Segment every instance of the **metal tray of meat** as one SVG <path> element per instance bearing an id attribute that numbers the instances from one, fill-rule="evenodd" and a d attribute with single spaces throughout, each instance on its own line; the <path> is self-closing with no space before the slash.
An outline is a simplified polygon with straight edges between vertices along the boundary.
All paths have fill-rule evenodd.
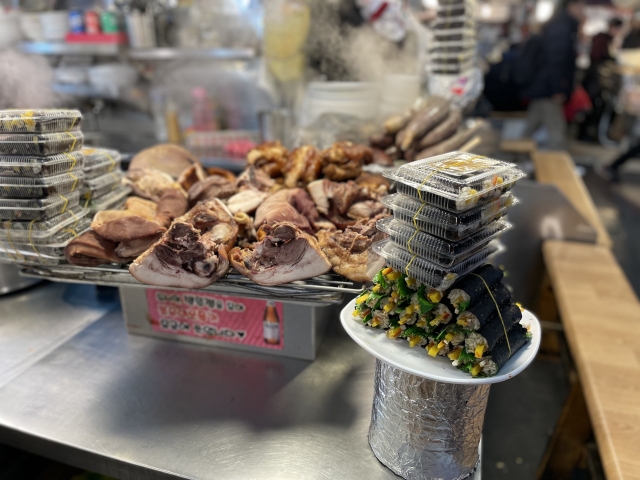
<path id="1" fill-rule="evenodd" d="M 42 199 L 8 199 L 0 198 L 0 220 L 45 220 L 54 217 L 63 213 L 68 209 L 76 207 L 79 203 L 80 194 L 78 190 L 66 195 L 56 195 Z"/>
<path id="2" fill-rule="evenodd" d="M 82 193 L 83 198 L 87 200 L 96 199 L 101 197 L 117 189 L 121 184 L 123 176 L 122 172 L 118 170 L 114 172 L 108 173 L 92 179 L 85 181 Z"/>
<path id="3" fill-rule="evenodd" d="M 84 159 L 83 154 L 79 151 L 66 153 L 44 157 L 36 156 L 4 155 L 0 155 L 0 176 L 43 177 L 57 175 L 64 173 L 75 172 L 84 168 Z"/>
<path id="4" fill-rule="evenodd" d="M 410 196 L 435 207 L 458 213 L 466 211 L 496 198 L 511 189 L 515 182 L 526 175 L 516 165 L 482 156 L 464 152 L 452 152 L 446 154 L 415 161 L 402 166 L 393 172 L 385 173 L 384 176 L 396 182 L 398 192 Z"/>
<path id="5" fill-rule="evenodd" d="M 372 249 L 375 253 L 383 257 L 388 265 L 423 283 L 429 287 L 439 291 L 443 291 L 451 287 L 457 279 L 467 274 L 485 261 L 489 255 L 497 251 L 497 246 L 493 244 L 488 245 L 453 267 L 446 268 L 429 261 L 404 249 L 389 238 L 373 244 Z"/>
<path id="6" fill-rule="evenodd" d="M 88 206 L 90 213 L 95 213 L 106 210 L 116 210 L 121 209 L 124 205 L 128 196 L 132 192 L 129 187 L 121 185 L 114 190 L 102 196 L 89 201 Z"/>
<path id="7" fill-rule="evenodd" d="M 0 110 L 0 133 L 48 133 L 65 132 L 79 129 L 81 124 L 82 116 L 81 112 L 77 110 L 61 109 L 37 109 L 23 110 L 11 109 L 9 110 Z"/>
<path id="8" fill-rule="evenodd" d="M 413 225 L 388 217 L 377 222 L 377 228 L 388 234 L 394 242 L 410 252 L 414 253 L 427 260 L 444 267 L 452 267 L 469 257 L 485 246 L 492 240 L 511 228 L 511 224 L 502 220 L 494 221 L 474 234 L 459 242 L 449 242 L 416 229 Z"/>
<path id="9" fill-rule="evenodd" d="M 85 156 L 85 167 L 84 171 L 86 179 L 92 179 L 105 174 L 120 170 L 121 162 L 122 158 L 119 152 L 115 150 L 101 149 L 83 148 L 82 151 Z"/>
<path id="10" fill-rule="evenodd" d="M 43 198 L 55 195 L 64 195 L 81 189 L 84 182 L 84 175 L 82 171 L 77 171 L 49 177 L 0 177 L 0 197 L 35 198 Z"/>
<path id="11" fill-rule="evenodd" d="M 39 244 L 48 243 L 53 236 L 64 228 L 68 228 L 75 229 L 82 219 L 89 213 L 88 209 L 77 206 L 57 216 L 47 220 L 39 221 L 4 221 L 0 222 L 0 239 L 5 239 L 11 242 L 32 243 L 37 239 Z"/>
<path id="12" fill-rule="evenodd" d="M 71 132 L 34 134 L 6 133 L 0 133 L 0 154 L 7 155 L 26 155 L 47 156 L 76 151 L 82 148 L 84 137 L 80 131 L 75 131 Z"/>
<path id="13" fill-rule="evenodd" d="M 458 242 L 474 234 L 491 222 L 504 216 L 509 208 L 518 203 L 517 199 L 508 192 L 497 199 L 470 211 L 460 214 L 456 214 L 421 203 L 413 198 L 400 194 L 395 194 L 382 198 L 381 202 L 388 208 L 393 211 L 394 218 L 411 225 L 424 232 L 451 242 Z"/>

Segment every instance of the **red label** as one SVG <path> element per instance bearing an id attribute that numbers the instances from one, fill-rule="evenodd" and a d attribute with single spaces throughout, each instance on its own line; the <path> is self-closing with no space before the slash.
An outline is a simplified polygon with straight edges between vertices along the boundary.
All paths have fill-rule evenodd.
<path id="1" fill-rule="evenodd" d="M 201 291 L 183 291 L 146 289 L 150 321 L 154 330 L 161 332 L 242 344 L 280 350 L 285 346 L 282 331 L 283 305 L 279 302 L 275 303 L 279 323 L 264 322 L 267 302 L 262 300 L 214 294 Z"/>

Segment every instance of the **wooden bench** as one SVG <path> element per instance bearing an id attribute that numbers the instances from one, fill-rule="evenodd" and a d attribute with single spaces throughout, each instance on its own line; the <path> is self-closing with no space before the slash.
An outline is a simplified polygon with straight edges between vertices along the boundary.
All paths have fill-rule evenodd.
<path id="1" fill-rule="evenodd" d="M 581 436 L 583 441 L 590 434 L 589 417 L 595 436 L 607 480 L 625 480 L 640 479 L 640 356 L 640 304 L 624 273 L 609 249 L 601 245 L 556 241 L 546 241 L 543 246 L 543 256 L 554 293 L 565 334 L 584 394 L 584 401 L 579 390 L 573 390 L 550 446 L 549 456 L 553 456 L 553 449 L 557 450 L 556 458 L 544 458 L 542 468 L 554 472 L 551 478 L 560 478 L 558 471 L 562 471 L 562 463 L 574 454 Z M 589 418 L 584 417 L 582 403 L 586 403 Z M 539 478 L 546 478 L 539 473 Z"/>
<path id="2" fill-rule="evenodd" d="M 612 241 L 601 220 L 591 197 L 581 177 L 576 174 L 575 164 L 567 152 L 547 151 L 545 152 L 533 152 L 532 157 L 535 167 L 536 178 L 538 182 L 556 185 L 560 191 L 564 194 L 574 207 L 595 230 L 597 234 L 597 243 L 609 248 L 612 246 Z"/>

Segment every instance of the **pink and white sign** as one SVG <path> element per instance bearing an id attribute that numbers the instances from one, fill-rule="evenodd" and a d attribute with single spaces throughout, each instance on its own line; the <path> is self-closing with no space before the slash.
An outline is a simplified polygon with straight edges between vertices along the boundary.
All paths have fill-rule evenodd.
<path id="1" fill-rule="evenodd" d="M 186 291 L 146 289 L 149 317 L 153 330 L 161 332 L 242 344 L 259 347 L 282 350 L 284 346 L 284 340 L 282 332 L 283 306 L 280 302 L 273 304 L 277 313 L 277 323 L 274 322 L 274 317 L 271 313 L 267 322 L 267 301 L 262 300 L 216 294 L 202 291 Z"/>

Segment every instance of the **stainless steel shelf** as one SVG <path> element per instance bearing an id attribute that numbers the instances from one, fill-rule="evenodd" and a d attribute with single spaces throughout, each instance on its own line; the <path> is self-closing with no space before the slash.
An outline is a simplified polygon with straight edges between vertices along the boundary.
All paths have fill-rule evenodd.
<path id="1" fill-rule="evenodd" d="M 255 283 L 248 278 L 232 271 L 204 290 L 230 294 L 236 294 L 256 298 L 272 298 L 287 299 L 294 302 L 318 305 L 338 303 L 342 302 L 345 294 L 359 294 L 363 288 L 336 274 L 329 274 L 305 280 L 277 286 L 262 286 Z M 29 264 L 24 263 L 21 267 L 21 274 L 24 276 L 68 283 L 80 283 L 119 287 L 153 288 L 153 286 L 142 284 L 131 275 L 126 266 L 81 267 L 67 264 L 57 265 L 42 265 L 33 263 Z M 185 290 L 178 288 L 172 288 L 176 290 Z"/>
<path id="2" fill-rule="evenodd" d="M 117 56 L 124 52 L 124 47 L 117 44 L 91 44 L 77 43 L 55 42 L 22 42 L 17 47 L 24 53 L 44 55 L 88 55 L 111 56 Z"/>
<path id="3" fill-rule="evenodd" d="M 190 59 L 208 59 L 234 61 L 246 61 L 254 59 L 257 55 L 255 50 L 250 48 L 229 49 L 223 48 L 155 48 L 151 49 L 129 49 L 127 56 L 134 60 L 154 60 L 158 61 L 163 60 Z"/>
<path id="4" fill-rule="evenodd" d="M 133 60 L 163 61 L 181 59 L 206 59 L 232 61 L 247 61 L 257 58 L 257 53 L 255 49 L 249 48 L 230 49 L 226 48 L 167 48 L 133 49 L 117 44 L 92 44 L 57 42 L 22 42 L 17 47 L 24 53 L 47 55 L 80 55 L 113 56 L 125 55 Z"/>

